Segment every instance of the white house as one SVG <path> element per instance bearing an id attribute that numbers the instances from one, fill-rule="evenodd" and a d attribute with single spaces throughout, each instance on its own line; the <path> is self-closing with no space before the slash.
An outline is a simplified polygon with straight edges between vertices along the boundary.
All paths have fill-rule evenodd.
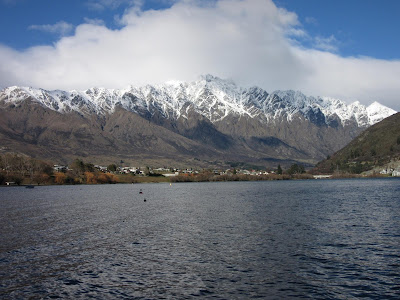
<path id="1" fill-rule="evenodd" d="M 179 175 L 179 172 L 174 172 L 176 173 L 169 173 L 163 174 L 163 176 L 168 177 L 174 177 Z"/>
<path id="2" fill-rule="evenodd" d="M 57 172 L 64 172 L 68 170 L 68 167 L 66 166 L 58 165 L 54 165 L 53 169 Z"/>
<path id="3" fill-rule="evenodd" d="M 381 169 L 380 174 L 384 175 L 388 175 L 392 174 L 393 170 L 394 169 L 388 168 L 382 170 Z"/>
<path id="4" fill-rule="evenodd" d="M 399 177 L 400 177 L 400 170 L 395 170 L 392 172 L 392 176 Z"/>

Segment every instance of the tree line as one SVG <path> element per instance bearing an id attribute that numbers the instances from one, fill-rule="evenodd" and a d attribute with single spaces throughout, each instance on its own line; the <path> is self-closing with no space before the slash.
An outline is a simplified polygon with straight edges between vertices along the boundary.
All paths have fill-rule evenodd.
<path id="1" fill-rule="evenodd" d="M 0 155 L 0 185 L 4 185 L 8 182 L 18 185 L 25 184 L 82 184 L 115 183 L 119 182 L 118 177 L 110 172 L 103 172 L 95 168 L 93 164 L 89 163 L 86 163 L 79 159 L 74 160 L 70 165 L 68 169 L 61 171 L 56 171 L 51 163 L 40 160 L 23 155 L 10 153 Z"/>
<path id="2" fill-rule="evenodd" d="M 133 175 L 116 175 L 117 166 L 114 164 L 109 165 L 106 172 L 101 171 L 92 164 L 87 163 L 80 159 L 76 159 L 65 169 L 61 171 L 56 171 L 51 163 L 19 154 L 8 153 L 0 155 L 0 186 L 10 182 L 17 185 L 26 184 L 35 184 L 39 185 L 44 184 L 100 184 L 124 182 L 134 182 Z M 168 180 L 175 182 L 194 181 L 223 181 L 274 180 L 291 179 L 295 178 L 304 179 L 311 177 L 307 173 L 306 175 L 304 166 L 297 164 L 292 164 L 285 172 L 279 164 L 277 170 L 274 174 L 270 174 L 257 176 L 242 174 L 236 174 L 235 169 L 232 174 L 217 175 L 210 171 L 204 170 L 196 176 L 188 176 L 184 175 L 172 177 Z M 150 176 L 150 172 L 143 172 Z"/>

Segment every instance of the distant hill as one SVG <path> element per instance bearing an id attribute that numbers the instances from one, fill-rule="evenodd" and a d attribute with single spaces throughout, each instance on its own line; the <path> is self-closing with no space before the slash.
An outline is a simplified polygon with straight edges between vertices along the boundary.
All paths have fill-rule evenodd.
<path id="1" fill-rule="evenodd" d="M 391 162 L 400 161 L 400 112 L 393 115 L 370 127 L 363 132 L 346 146 L 342 149 L 338 151 L 330 157 L 316 165 L 312 172 L 315 173 L 324 173 L 345 172 L 358 174 L 370 170 L 379 166 L 384 166 Z"/>

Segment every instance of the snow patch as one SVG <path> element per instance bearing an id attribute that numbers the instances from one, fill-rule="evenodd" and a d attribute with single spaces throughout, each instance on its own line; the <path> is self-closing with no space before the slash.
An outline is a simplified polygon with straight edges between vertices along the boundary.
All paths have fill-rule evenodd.
<path id="1" fill-rule="evenodd" d="M 258 118 L 267 122 L 283 117 L 290 121 L 297 115 L 301 115 L 315 122 L 326 122 L 337 119 L 344 125 L 349 122 L 356 122 L 359 127 L 368 127 L 395 113 L 394 110 L 375 102 L 366 107 L 357 101 L 348 105 L 343 100 L 327 97 L 317 97 L 307 96 L 298 91 L 275 91 L 270 94 L 258 87 L 253 87 L 246 89 L 238 86 L 231 80 L 224 80 L 211 75 L 205 75 L 190 83 L 173 80 L 161 85 L 136 87 L 131 86 L 120 90 L 95 87 L 84 91 L 63 91 L 59 90 L 49 91 L 27 87 L 20 87 L 14 86 L 6 88 L 0 92 L 0 101 L 19 103 L 29 98 L 50 109 L 63 113 L 71 111 L 76 111 L 83 114 L 104 114 L 113 113 L 117 106 L 136 113 L 153 115 L 157 112 L 166 118 L 177 119 L 181 117 L 187 118 L 189 107 L 213 122 L 221 121 L 229 115 L 245 116 L 251 118 Z"/>

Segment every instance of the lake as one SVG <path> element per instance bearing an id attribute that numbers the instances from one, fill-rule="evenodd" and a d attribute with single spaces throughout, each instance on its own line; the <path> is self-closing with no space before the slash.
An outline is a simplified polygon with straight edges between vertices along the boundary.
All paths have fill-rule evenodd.
<path id="1" fill-rule="evenodd" d="M 86 298 L 109 299 L 242 299 L 258 298 L 271 299 L 309 298 L 318 299 L 400 299 L 400 179 L 350 179 L 344 180 L 271 181 L 255 182 L 148 184 L 55 186 L 42 186 L 31 189 L 20 187 L 0 187 L 0 299 L 48 299 L 57 298 L 80 299 Z"/>

